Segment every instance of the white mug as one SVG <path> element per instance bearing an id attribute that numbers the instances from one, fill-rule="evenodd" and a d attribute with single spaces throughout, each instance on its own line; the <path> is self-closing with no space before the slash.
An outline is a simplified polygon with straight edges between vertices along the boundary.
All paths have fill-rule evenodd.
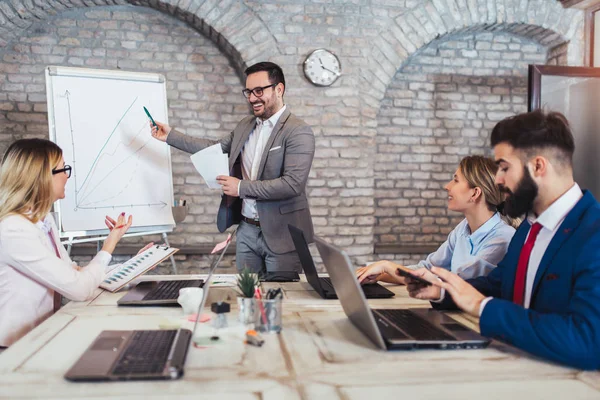
<path id="1" fill-rule="evenodd" d="M 188 287 L 180 289 L 179 294 L 177 301 L 182 307 L 184 315 L 188 315 L 192 314 L 197 313 L 198 308 L 202 300 L 203 294 L 203 289 L 196 287 Z"/>

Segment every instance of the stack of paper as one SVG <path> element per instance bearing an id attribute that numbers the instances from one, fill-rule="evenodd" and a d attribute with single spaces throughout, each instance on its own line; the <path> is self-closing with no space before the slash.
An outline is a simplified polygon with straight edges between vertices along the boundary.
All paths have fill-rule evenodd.
<path id="1" fill-rule="evenodd" d="M 207 184 L 209 188 L 215 189 L 219 189 L 222 187 L 216 182 L 216 177 L 220 175 L 229 176 L 228 160 L 228 156 L 222 152 L 222 148 L 220 144 L 216 144 L 200 151 L 194 154 L 190 157 L 193 164 L 196 169 L 200 174 Z"/>

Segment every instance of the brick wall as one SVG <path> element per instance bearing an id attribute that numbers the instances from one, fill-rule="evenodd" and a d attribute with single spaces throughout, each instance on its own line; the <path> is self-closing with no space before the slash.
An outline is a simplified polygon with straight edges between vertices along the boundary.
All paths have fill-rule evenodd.
<path id="1" fill-rule="evenodd" d="M 2 133 L 0 137 L 0 152 L 4 152 L 8 144 L 14 140 L 33 136 L 48 137 L 44 72 L 45 65 L 63 65 L 105 69 L 118 69 L 160 73 L 166 76 L 169 111 L 169 123 L 192 135 L 213 138 L 219 138 L 232 131 L 241 116 L 249 111 L 240 90 L 242 82 L 230 62 L 213 42 L 184 23 L 157 11 L 145 8 L 106 7 L 101 9 L 67 11 L 35 24 L 15 41 L 12 51 L 7 51 L 0 64 L 0 71 L 5 77 L 0 94 L 2 115 Z M 215 223 L 220 197 L 207 188 L 189 160 L 189 155 L 173 148 L 171 154 L 175 198 L 187 198 L 190 204 L 188 216 L 169 237 L 171 245 L 180 247 L 214 243 L 220 236 Z M 178 256 L 182 271 L 199 266 L 208 266 L 211 261 L 204 256 L 184 257 Z M 122 243 L 141 243 L 152 240 L 161 241 L 160 237 L 138 237 L 123 240 Z M 226 257 L 222 265 L 231 265 L 231 257 Z"/>
<path id="2" fill-rule="evenodd" d="M 446 210 L 447 196 L 444 188 L 463 157 L 470 154 L 491 154 L 489 147 L 489 132 L 496 122 L 515 113 L 527 111 L 527 64 L 542 64 L 546 63 L 546 48 L 536 43 L 507 33 L 486 33 L 448 35 L 434 41 L 417 52 L 396 74 L 386 93 L 378 117 L 377 155 L 375 165 L 375 243 L 387 244 L 418 245 L 440 243 L 461 219 L 463 215 Z"/>
<path id="3" fill-rule="evenodd" d="M 16 137 L 47 137 L 43 68 L 49 64 L 158 72 L 167 75 L 170 122 L 192 135 L 215 138 L 226 134 L 248 111 L 239 91 L 244 66 L 266 59 L 279 63 L 287 74 L 286 100 L 293 112 L 313 126 L 318 146 L 309 181 L 310 204 L 317 233 L 347 249 L 359 263 L 373 258 L 373 244 L 404 240 L 410 243 L 439 243 L 457 219 L 446 212 L 442 186 L 463 153 L 487 151 L 485 137 L 492 123 L 508 112 L 524 110 L 524 65 L 530 62 L 582 63 L 583 13 L 552 2 L 473 0 L 468 2 L 418 0 L 384 1 L 351 0 L 293 1 L 258 0 L 221 2 L 210 0 L 188 1 L 65 0 L 44 2 L 14 0 L 0 3 L 0 152 Z M 191 216 L 169 237 L 178 246 L 217 242 L 215 222 L 219 198 L 206 190 L 185 155 L 173 149 L 174 194 L 191 200 Z M 341 59 L 343 75 L 331 88 L 317 88 L 303 78 L 301 65 L 306 55 L 317 47 L 331 48 Z M 195 272 L 209 264 L 206 256 L 178 256 L 182 271 Z M 378 255 L 408 262 L 422 255 L 394 255 Z M 230 266 L 233 258 L 228 257 L 223 265 Z"/>

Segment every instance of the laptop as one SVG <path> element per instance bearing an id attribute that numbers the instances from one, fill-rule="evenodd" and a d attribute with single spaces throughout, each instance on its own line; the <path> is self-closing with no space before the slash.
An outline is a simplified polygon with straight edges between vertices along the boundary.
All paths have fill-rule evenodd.
<path id="1" fill-rule="evenodd" d="M 267 272 L 259 274 L 259 280 L 262 282 L 296 282 L 300 281 L 300 275 L 295 271 L 267 271 Z"/>
<path id="2" fill-rule="evenodd" d="M 489 344 L 490 340 L 442 313 L 436 310 L 425 308 L 403 309 L 370 309 L 353 271 L 352 265 L 348 256 L 344 251 L 315 236 L 314 238 L 319 252 L 328 271 L 345 313 L 353 324 L 369 338 L 379 349 L 418 349 L 422 348 L 433 349 L 460 349 L 483 348 Z"/>
<path id="3" fill-rule="evenodd" d="M 308 282 L 319 295 L 324 299 L 338 299 L 330 278 L 324 277 L 319 277 L 311 254 L 306 240 L 303 231 L 289 224 L 288 228 L 297 252 L 298 252 L 301 264 Z M 394 296 L 394 292 L 390 291 L 380 284 L 371 284 L 360 286 L 366 298 L 390 298 Z"/>
<path id="4" fill-rule="evenodd" d="M 177 379 L 183 376 L 185 360 L 192 340 L 200 319 L 197 318 L 192 331 L 188 329 L 166 330 L 146 330 L 102 331 L 90 346 L 65 375 L 66 379 L 72 381 L 105 381 L 128 380 L 154 380 Z M 211 267 L 207 278 L 202 300 L 197 311 L 197 315 L 202 310 L 206 301 L 212 276 L 233 238 L 235 229 L 222 251 Z"/>
<path id="5" fill-rule="evenodd" d="M 180 288 L 193 287 L 203 287 L 203 280 L 179 280 L 157 281 L 150 281 L 140 282 L 117 301 L 117 306 L 179 306 L 177 300 Z"/>

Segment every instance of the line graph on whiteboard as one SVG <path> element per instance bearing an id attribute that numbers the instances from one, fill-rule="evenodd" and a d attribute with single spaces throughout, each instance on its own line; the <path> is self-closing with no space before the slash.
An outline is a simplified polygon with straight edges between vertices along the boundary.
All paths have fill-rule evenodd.
<path id="1" fill-rule="evenodd" d="M 170 231 L 176 225 L 172 214 L 173 186 L 169 145 L 152 137 L 149 122 L 143 107 L 148 107 L 158 121 L 168 123 L 168 109 L 166 95 L 166 81 L 162 75 L 145 73 L 60 67 L 47 67 L 46 74 L 50 138 L 62 149 L 65 163 L 72 166 L 72 173 L 65 186 L 65 196 L 54 205 L 63 237 L 102 234 L 107 231 L 104 221 L 107 216 L 114 218 L 122 212 L 133 216 L 132 230 L 139 232 L 148 231 Z"/>
<path id="2" fill-rule="evenodd" d="M 133 109 L 138 111 L 143 107 L 136 96 L 116 119 L 90 164 L 90 160 L 81 160 L 79 154 L 84 154 L 76 148 L 86 143 L 76 143 L 76 137 L 83 137 L 75 132 L 73 121 L 71 92 L 67 90 L 58 97 L 66 102 L 66 107 L 72 153 L 74 197 L 74 211 L 80 210 L 121 209 L 125 207 L 140 207 L 163 208 L 168 204 L 164 201 L 159 199 L 155 201 L 123 202 L 124 197 L 133 201 L 136 196 L 125 192 L 134 187 L 134 180 L 141 166 L 141 160 L 144 156 L 144 152 L 153 139 L 148 133 L 148 124 L 144 119 L 140 120 L 139 116 L 133 116 Z"/>
<path id="3" fill-rule="evenodd" d="M 147 226 L 150 230 L 164 226 L 174 226 L 171 208 L 173 194 L 169 145 L 153 138 L 150 132 L 149 121 L 143 109 L 144 105 L 152 110 L 159 121 L 167 121 L 164 83 L 112 79 L 52 76 L 52 110 L 54 139 L 63 151 L 64 163 L 72 165 L 72 174 L 65 187 L 65 198 L 60 200 L 58 209 L 63 232 L 93 232 L 105 230 L 104 220 L 106 216 L 114 217 L 124 212 L 133 216 L 133 228 L 140 229 Z"/>

